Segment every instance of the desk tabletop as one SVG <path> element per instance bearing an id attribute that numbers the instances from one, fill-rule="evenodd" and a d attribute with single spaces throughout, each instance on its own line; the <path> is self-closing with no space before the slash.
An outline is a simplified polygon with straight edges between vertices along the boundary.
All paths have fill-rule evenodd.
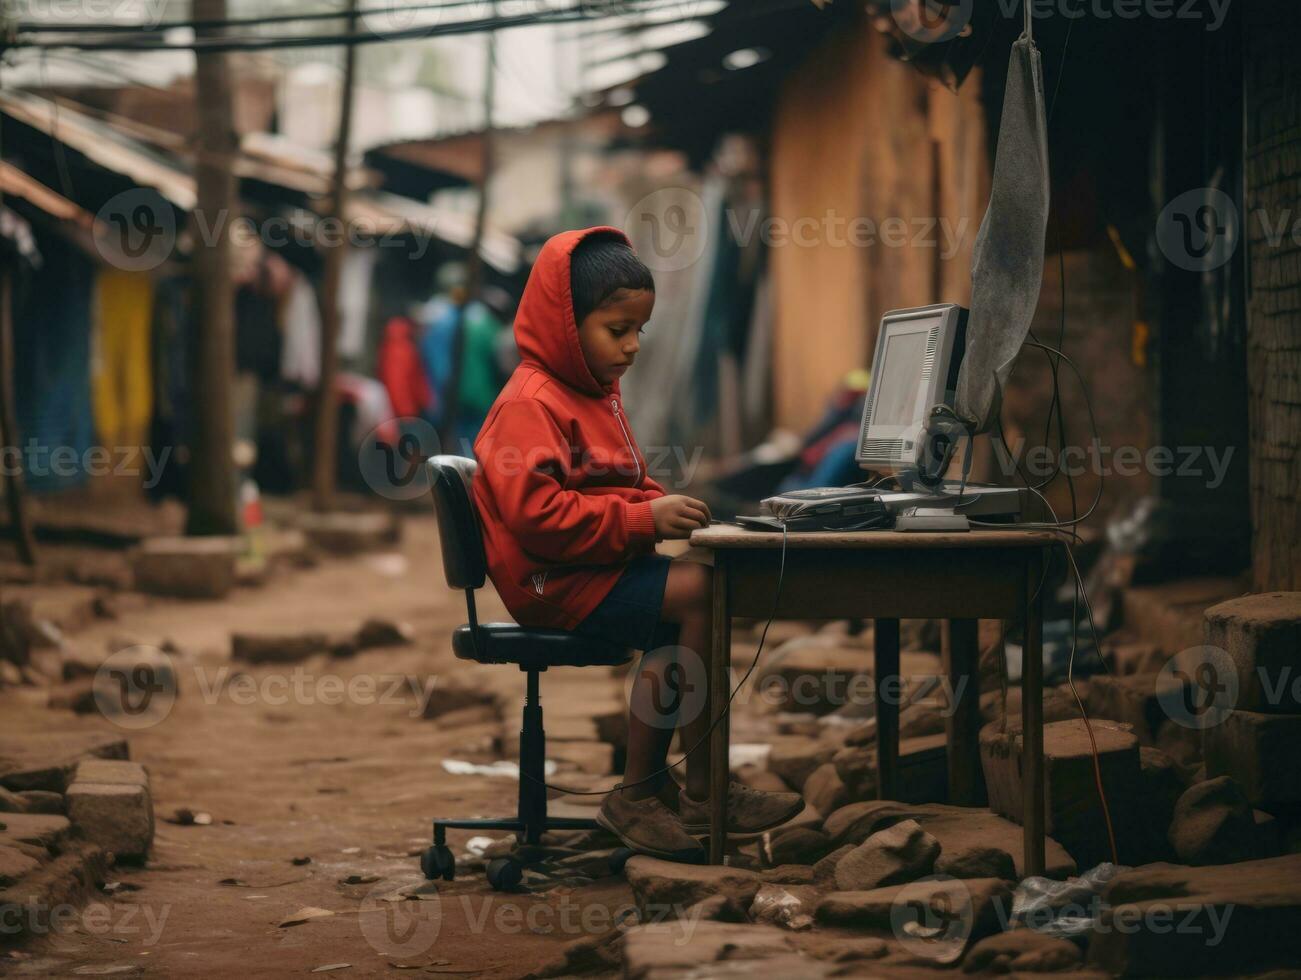
<path id="1" fill-rule="evenodd" d="M 1045 530 L 1012 530 L 974 529 L 967 532 L 899 532 L 892 530 L 843 531 L 791 531 L 786 536 L 787 548 L 857 549 L 874 550 L 951 548 L 1041 548 L 1062 542 L 1060 534 Z M 691 532 L 689 545 L 715 549 L 769 549 L 782 547 L 783 533 L 756 531 L 729 524 L 716 524 Z"/>

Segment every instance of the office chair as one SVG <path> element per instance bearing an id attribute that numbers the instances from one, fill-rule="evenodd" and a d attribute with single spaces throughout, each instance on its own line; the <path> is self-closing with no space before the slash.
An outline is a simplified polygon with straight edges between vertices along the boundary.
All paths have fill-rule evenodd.
<path id="1" fill-rule="evenodd" d="M 545 779 L 545 735 L 539 693 L 539 674 L 552 666 L 619 666 L 631 660 L 631 650 L 564 630 L 525 627 L 512 623 L 479 623 L 476 612 L 475 591 L 485 584 L 486 561 L 481 532 L 470 489 L 477 464 L 473 459 L 443 454 L 427 461 L 438 526 L 445 578 L 449 587 L 465 591 L 469 622 L 457 628 L 451 636 L 456 658 L 486 664 L 516 664 L 527 676 L 520 744 L 518 805 L 516 818 L 436 819 L 433 823 L 433 845 L 421 855 L 421 868 L 427 879 L 454 879 L 454 857 L 445 842 L 446 829 L 514 830 L 522 843 L 536 845 L 546 830 L 593 830 L 598 826 L 589 818 L 548 817 Z M 523 864 L 514 858 L 497 858 L 488 864 L 488 878 L 494 889 L 510 888 L 522 879 Z"/>

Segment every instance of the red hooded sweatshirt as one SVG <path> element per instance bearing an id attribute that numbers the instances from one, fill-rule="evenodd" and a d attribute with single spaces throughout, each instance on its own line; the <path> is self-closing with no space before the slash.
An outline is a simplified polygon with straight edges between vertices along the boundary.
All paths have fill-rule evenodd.
<path id="1" fill-rule="evenodd" d="M 612 232 L 627 240 L 620 230 L 603 226 L 556 235 L 545 243 L 532 270 L 514 321 L 515 339 L 522 359 L 490 410 L 473 447 L 480 466 L 472 487 L 482 528 L 490 577 L 510 612 L 524 626 L 573 629 L 603 600 L 631 558 L 654 551 L 656 537 L 649 501 L 664 495 L 664 489 L 649 477 L 622 406 L 618 382 L 603 387 L 590 372 L 581 349 L 571 294 L 570 257 L 577 243 L 594 232 Z"/>

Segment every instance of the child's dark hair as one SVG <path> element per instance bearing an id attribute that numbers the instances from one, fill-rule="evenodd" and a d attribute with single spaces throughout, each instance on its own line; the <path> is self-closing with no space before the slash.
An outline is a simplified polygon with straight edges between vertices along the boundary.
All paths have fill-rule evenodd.
<path id="1" fill-rule="evenodd" d="M 597 233 L 586 237 L 575 247 L 571 257 L 570 273 L 575 319 L 579 325 L 588 314 L 604 305 L 609 298 L 620 289 L 653 291 L 655 287 L 651 272 L 621 237 L 611 233 Z"/>

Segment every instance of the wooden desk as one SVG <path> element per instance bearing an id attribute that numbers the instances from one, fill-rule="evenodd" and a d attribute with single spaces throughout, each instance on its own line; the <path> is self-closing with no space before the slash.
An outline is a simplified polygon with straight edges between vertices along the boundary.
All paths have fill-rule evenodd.
<path id="1" fill-rule="evenodd" d="M 875 680 L 878 741 L 878 798 L 891 799 L 896 791 L 899 742 L 899 707 L 896 696 L 882 697 L 882 686 L 900 671 L 899 620 L 906 617 L 947 619 L 944 669 L 955 686 L 963 675 L 970 680 L 946 721 L 950 803 L 973 803 L 980 769 L 977 619 L 1023 619 L 1026 624 L 1022 708 L 1025 762 L 1023 812 L 1024 871 L 1028 875 L 1043 873 L 1045 828 L 1042 723 L 1042 580 L 1048 550 L 1059 541 L 1050 531 L 977 530 L 966 533 L 904 533 L 888 531 L 789 532 L 779 607 L 774 610 L 783 534 L 750 531 L 729 525 L 714 525 L 693 532 L 689 543 L 714 552 L 713 637 L 710 664 L 710 720 L 728 709 L 731 617 L 817 619 L 856 617 L 875 619 Z M 723 862 L 729 766 L 730 719 L 714 726 L 711 742 L 711 863 Z"/>

